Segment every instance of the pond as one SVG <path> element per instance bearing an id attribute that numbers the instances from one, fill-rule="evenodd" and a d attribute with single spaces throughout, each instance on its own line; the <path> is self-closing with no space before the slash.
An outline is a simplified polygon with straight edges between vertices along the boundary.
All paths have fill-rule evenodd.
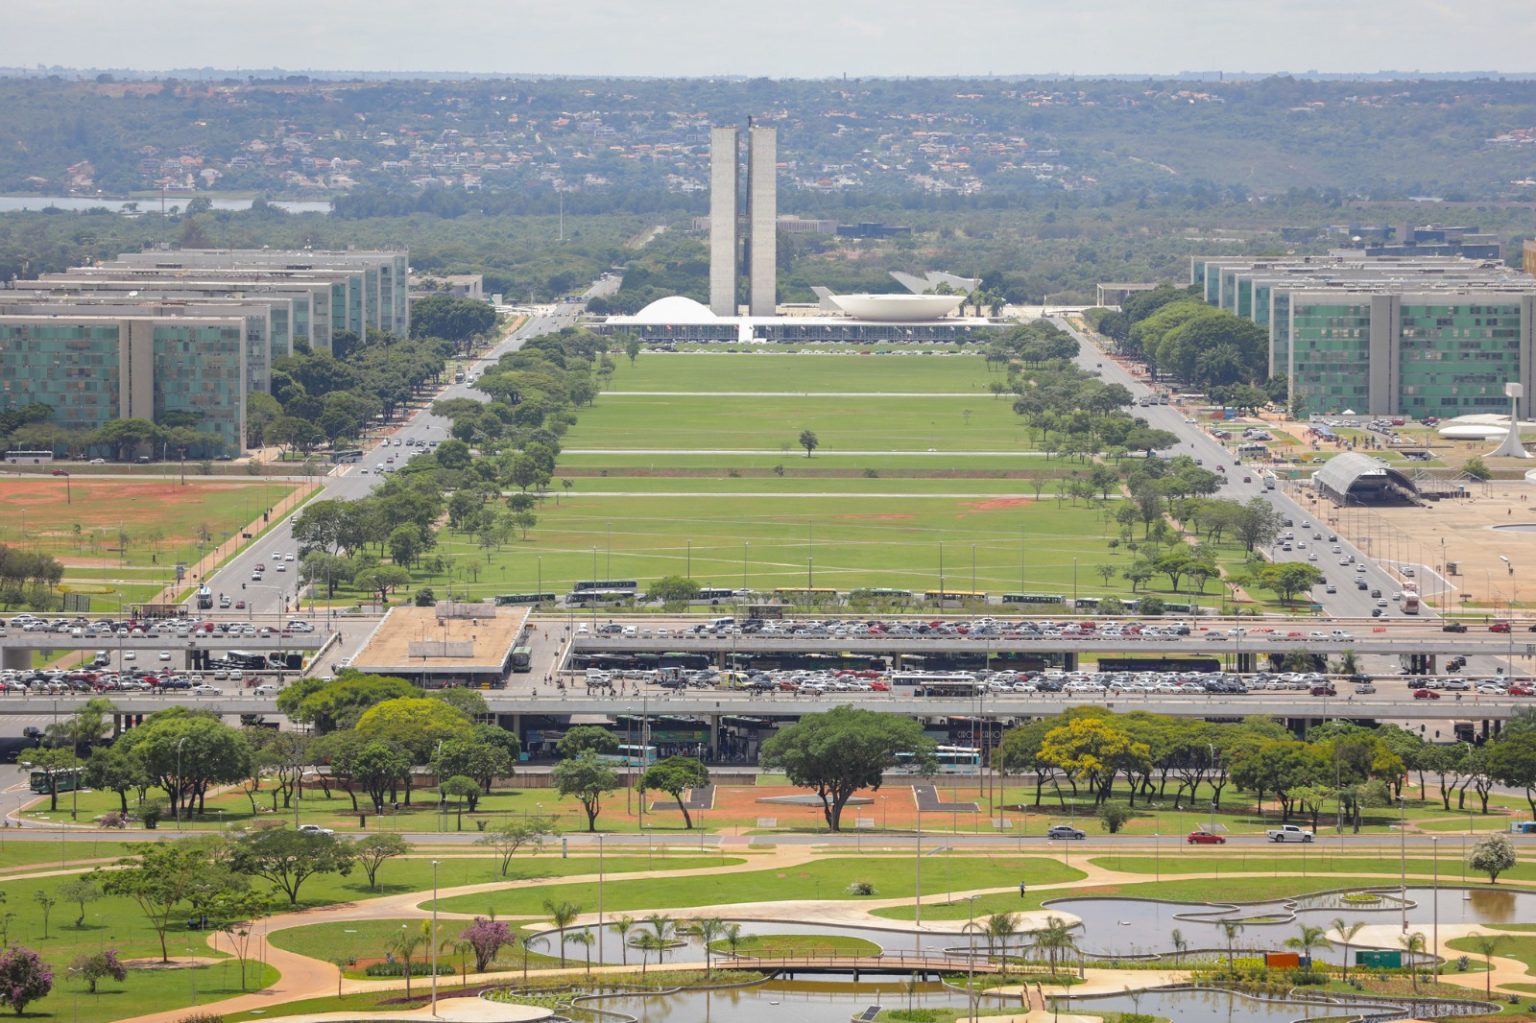
<path id="1" fill-rule="evenodd" d="M 702 1023 L 713 1020 L 723 1023 L 844 1023 L 873 1005 L 887 1008 L 964 1007 L 967 996 L 933 983 L 908 984 L 898 979 L 853 982 L 851 978 L 832 977 L 816 981 L 770 981 L 757 985 L 708 991 L 681 991 L 673 994 L 616 996 L 580 1003 L 607 1012 L 618 1012 L 645 1023 Z M 982 1005 L 1000 1006 L 1000 999 L 983 999 Z"/>
<path id="2" fill-rule="evenodd" d="M 1301 1001 L 1260 999 L 1235 992 L 1217 989 L 1172 989 L 1146 991 L 1134 997 L 1128 994 L 1078 997 L 1070 1000 L 1070 1009 L 1093 1013 L 1110 1012 L 1140 1012 L 1188 1023 L 1287 1023 L 1292 1021 L 1327 1017 L 1355 1016 L 1381 1012 L 1384 1007 L 1379 1003 L 1349 1003 L 1317 1004 Z M 1060 1009 L 1067 1011 L 1069 1007 L 1063 999 Z"/>
<path id="3" fill-rule="evenodd" d="M 920 949 L 914 932 L 793 922 L 739 921 L 742 935 L 753 936 L 794 934 L 860 938 L 877 944 L 887 955 L 914 954 Z M 592 948 L 592 962 L 599 963 L 641 962 L 641 952 L 633 947 L 622 949 L 620 937 L 610 922 Z M 665 952 L 663 963 L 697 963 L 705 960 L 702 943 L 693 935 L 680 935 L 675 940 L 679 943 Z M 546 955 L 559 956 L 558 933 L 551 931 L 529 938 L 529 948 Z M 943 946 L 963 943 L 957 935 L 924 934 L 921 943 L 921 951 L 930 955 L 938 953 Z M 568 959 L 585 962 L 586 949 L 568 939 L 566 954 Z M 631 943 L 641 933 L 652 933 L 641 919 L 627 935 Z M 597 926 L 569 928 L 567 935 L 585 931 L 597 934 Z M 651 952 L 649 962 L 656 963 L 655 954 Z"/>

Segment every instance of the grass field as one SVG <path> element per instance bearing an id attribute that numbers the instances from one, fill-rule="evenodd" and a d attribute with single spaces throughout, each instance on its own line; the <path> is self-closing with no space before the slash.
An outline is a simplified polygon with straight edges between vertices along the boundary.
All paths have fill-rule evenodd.
<path id="1" fill-rule="evenodd" d="M 380 919 L 317 924 L 273 932 L 269 941 L 276 947 L 323 961 L 335 963 L 339 960 L 351 964 L 343 971 L 348 978 L 366 978 L 365 968 L 368 962 L 382 960 L 386 955 L 388 943 L 405 928 L 421 929 L 422 918 L 408 919 Z M 525 955 L 520 943 L 516 948 L 503 948 L 492 965 L 493 970 L 521 969 Z M 469 925 L 469 921 L 445 920 L 440 922 L 437 943 L 452 942 Z M 526 958 L 529 966 L 536 969 L 558 966 L 558 958 L 528 951 Z M 465 964 L 459 955 L 442 949 L 439 962 L 454 967 L 458 975 L 463 976 Z M 418 962 L 416 966 L 418 975 L 428 975 L 426 965 Z M 468 965 L 471 970 L 475 959 L 469 954 Z"/>
<path id="2" fill-rule="evenodd" d="M 973 393 L 991 400 L 986 384 L 1006 378 L 1000 373 L 988 370 L 981 355 L 959 354 L 933 355 L 868 355 L 837 353 L 787 353 L 774 351 L 743 355 L 691 353 L 642 353 L 634 363 L 619 358 L 610 391 L 788 392 L 884 392 L 934 394 Z"/>
<path id="3" fill-rule="evenodd" d="M 0 477 L 0 543 L 46 552 L 65 564 L 64 588 L 92 596 L 92 610 L 107 611 L 148 599 L 173 580 L 175 564 L 196 562 L 205 551 L 236 533 L 294 490 L 294 484 L 248 479 L 188 477 L 186 485 L 170 480 L 97 479 L 44 477 Z"/>
<path id="4" fill-rule="evenodd" d="M 699 878 L 657 876 L 644 879 L 611 881 L 604 886 L 604 906 L 608 912 L 799 899 L 857 899 L 846 891 L 853 882 L 868 882 L 874 886 L 874 898 L 893 898 L 914 893 L 916 866 L 909 857 L 877 858 L 831 857 L 791 868 L 736 872 L 719 882 L 701 883 Z M 1040 885 L 1072 881 L 1085 875 L 1057 860 L 1042 857 L 935 855 L 923 857 L 922 890 L 925 894 L 1003 885 L 1016 885 L 1021 878 Z M 544 900 L 568 900 L 591 910 L 596 904 L 592 885 L 548 885 L 443 899 L 440 908 L 447 911 L 473 913 L 494 909 L 498 915 L 542 917 Z"/>

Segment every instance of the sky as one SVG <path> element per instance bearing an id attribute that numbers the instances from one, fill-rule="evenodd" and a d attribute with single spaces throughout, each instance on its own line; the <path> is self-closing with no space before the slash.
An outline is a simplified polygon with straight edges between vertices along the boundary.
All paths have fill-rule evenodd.
<path id="1" fill-rule="evenodd" d="M 158 69 L 207 67 L 579 75 L 828 77 L 1017 74 L 1169 74 L 1185 71 L 1270 72 L 1483 71 L 1524 72 L 1536 69 L 1536 7 L 1531 0 L 1020 0 L 752 0 L 221 0 L 0 0 L 0 66 Z"/>

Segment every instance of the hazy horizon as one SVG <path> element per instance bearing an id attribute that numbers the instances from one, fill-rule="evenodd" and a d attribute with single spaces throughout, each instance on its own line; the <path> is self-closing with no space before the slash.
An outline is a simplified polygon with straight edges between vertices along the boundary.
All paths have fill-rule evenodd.
<path id="1" fill-rule="evenodd" d="M 147 72 L 209 68 L 418 76 L 446 74 L 661 78 L 739 76 L 780 78 L 1025 76 L 1206 77 L 1225 72 L 1240 77 L 1287 73 L 1371 77 L 1383 74 L 1527 74 L 1536 64 L 1536 21 L 1526 0 L 1488 0 L 1472 7 L 1439 0 L 1294 0 L 1282 5 L 1241 0 L 1190 0 L 1160 5 L 1138 0 L 1078 0 L 1070 7 L 1038 0 L 977 0 L 953 13 L 911 0 L 847 0 L 835 6 L 805 0 L 709 6 L 689 0 L 657 0 L 641 5 L 609 0 L 469 0 L 441 9 L 393 0 L 8 0 L 0 66 L 15 68 L 117 69 Z"/>

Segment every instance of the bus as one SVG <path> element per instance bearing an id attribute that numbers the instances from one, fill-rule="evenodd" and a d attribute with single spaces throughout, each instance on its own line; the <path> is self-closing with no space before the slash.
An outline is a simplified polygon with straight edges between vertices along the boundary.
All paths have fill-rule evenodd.
<path id="1" fill-rule="evenodd" d="M 626 591 L 635 592 L 639 589 L 637 580 L 584 580 L 574 582 L 572 586 L 572 592 L 599 591 Z"/>
<path id="2" fill-rule="evenodd" d="M 735 591 L 728 588 L 700 588 L 693 600 L 697 602 L 705 602 L 716 603 L 722 600 L 732 600 L 735 596 Z"/>
<path id="3" fill-rule="evenodd" d="M 980 685 L 971 674 L 960 672 L 935 672 L 907 671 L 890 674 L 890 682 L 893 693 L 921 696 L 948 696 L 973 697 L 980 689 Z"/>
<path id="4" fill-rule="evenodd" d="M 909 752 L 897 752 L 898 766 L 894 771 L 911 774 L 922 773 L 975 775 L 979 772 L 981 765 L 981 750 L 974 747 L 940 745 L 935 748 L 929 757 L 934 766 L 926 770 L 918 765 L 916 756 Z"/>
<path id="5" fill-rule="evenodd" d="M 267 654 L 235 650 L 230 650 L 224 653 L 223 658 L 230 665 L 246 670 L 267 670 L 270 666 Z"/>
<path id="6" fill-rule="evenodd" d="M 566 595 L 565 600 L 567 606 L 585 606 L 609 603 L 615 604 L 628 602 L 636 598 L 636 591 L 629 589 L 589 589 L 585 590 L 574 591 Z"/>
<path id="7" fill-rule="evenodd" d="M 632 767 L 652 767 L 657 761 L 656 747 L 650 745 L 628 744 L 620 744 L 614 753 L 597 755 L 599 762 Z"/>
<path id="8" fill-rule="evenodd" d="M 909 590 L 886 588 L 861 588 L 850 591 L 849 596 L 850 600 L 885 601 L 903 603 L 910 602 L 914 594 Z"/>
<path id="9" fill-rule="evenodd" d="M 1403 594 L 1401 604 L 1401 609 L 1404 614 L 1416 615 L 1420 612 L 1421 598 L 1417 592 L 1416 587 L 1412 582 L 1404 583 Z"/>
<path id="10" fill-rule="evenodd" d="M 211 588 L 205 585 L 198 588 L 196 595 L 196 607 L 200 610 L 208 610 L 212 609 L 214 604 L 213 595 Z"/>
<path id="11" fill-rule="evenodd" d="M 924 593 L 924 599 L 929 602 L 947 603 L 956 602 L 964 603 L 983 602 L 987 600 L 986 592 L 971 591 L 929 590 Z"/>
<path id="12" fill-rule="evenodd" d="M 330 461 L 334 464 L 340 464 L 355 463 L 361 461 L 364 453 L 361 449 L 340 449 L 332 452 Z"/>
<path id="13" fill-rule="evenodd" d="M 834 588 L 805 588 L 777 588 L 774 592 L 775 597 L 782 600 L 789 600 L 806 603 L 826 603 L 835 602 L 839 597 L 839 591 Z"/>
<path id="14" fill-rule="evenodd" d="M 1064 604 L 1068 598 L 1060 594 L 1004 593 L 1002 600 L 1004 604 L 1022 604 L 1031 605 Z"/>
<path id="15" fill-rule="evenodd" d="M 531 671 L 531 648 L 527 646 L 518 646 L 513 649 L 511 659 L 511 671 L 518 673 L 527 673 Z"/>
<path id="16" fill-rule="evenodd" d="M 53 450 L 29 450 L 13 449 L 5 452 L 4 461 L 11 464 L 51 464 L 56 459 Z"/>
<path id="17" fill-rule="evenodd" d="M 496 595 L 493 603 L 497 606 L 522 605 L 533 605 L 556 602 L 557 594 L 550 592 L 545 593 L 523 593 Z"/>
<path id="18" fill-rule="evenodd" d="M 84 786 L 84 768 L 61 768 L 53 770 L 42 769 L 30 771 L 30 788 L 33 793 L 42 794 L 49 794 L 55 790 L 59 792 L 73 791 Z"/>

